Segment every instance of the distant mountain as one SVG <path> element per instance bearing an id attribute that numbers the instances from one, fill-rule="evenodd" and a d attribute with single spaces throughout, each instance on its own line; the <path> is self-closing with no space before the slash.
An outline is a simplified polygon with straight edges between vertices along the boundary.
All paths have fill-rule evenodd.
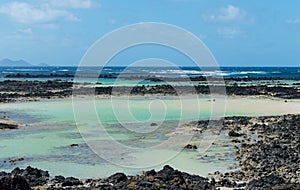
<path id="1" fill-rule="evenodd" d="M 27 61 L 20 59 L 22 60 L 15 60 L 7 59 L 3 59 L 1 60 L 0 61 L 0 67 L 48 67 L 49 65 L 45 63 L 42 63 L 35 65 L 32 64 L 27 62 Z"/>
<path id="2" fill-rule="evenodd" d="M 0 67 L 26 67 L 35 66 L 23 60 L 16 60 L 4 59 L 0 61 Z"/>

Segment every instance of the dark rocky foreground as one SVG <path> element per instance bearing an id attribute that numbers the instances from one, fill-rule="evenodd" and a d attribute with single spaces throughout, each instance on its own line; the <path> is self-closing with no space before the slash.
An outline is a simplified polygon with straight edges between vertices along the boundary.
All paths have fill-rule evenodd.
<path id="1" fill-rule="evenodd" d="M 122 173 L 116 173 L 105 179 L 93 179 L 81 180 L 71 177 L 56 176 L 50 179 L 48 172 L 37 169 L 28 166 L 25 170 L 17 168 L 10 173 L 6 173 L 4 172 L 0 173 L 0 189 L 13 190 L 43 189 L 92 189 L 112 189 L 116 190 L 121 189 L 215 189 L 215 182 L 203 177 L 189 174 L 175 170 L 171 167 L 166 165 L 163 169 L 157 172 L 153 170 L 147 171 L 141 175 L 131 176 L 127 176 Z"/>
<path id="2" fill-rule="evenodd" d="M 223 121 L 223 126 L 220 132 L 226 133 L 235 145 L 235 171 L 223 173 L 217 171 L 208 178 L 190 174 L 176 170 L 167 165 L 160 171 L 144 171 L 142 175 L 128 176 L 122 173 L 117 173 L 105 179 L 90 179 L 82 180 L 71 177 L 67 177 L 59 176 L 51 177 L 48 172 L 30 167 L 23 169 L 16 168 L 10 173 L 0 172 L 0 189 L 52 189 L 198 189 L 217 189 L 225 187 L 233 189 L 300 189 L 300 115 L 287 115 L 283 116 L 247 117 L 226 117 Z M 208 127 L 208 121 L 199 121 L 190 123 L 187 127 L 193 126 L 194 133 L 204 132 Z M 187 149 L 197 149 L 196 146 L 190 144 L 185 147 Z"/>
<path id="3" fill-rule="evenodd" d="M 213 176 L 218 180 L 224 181 L 224 186 L 238 188 L 241 186 L 236 182 L 245 182 L 245 189 L 300 189 L 300 115 L 285 115 L 283 116 L 251 117 L 228 117 L 224 119 L 222 131 L 227 131 L 230 138 L 235 145 L 235 158 L 236 162 L 235 167 L 239 170 L 225 173 L 215 172 Z M 207 127 L 208 121 L 200 121 L 196 123 L 198 129 L 204 131 Z"/>
<path id="4" fill-rule="evenodd" d="M 169 95 L 177 95 L 202 94 L 206 95 L 211 93 L 211 88 L 216 93 L 225 91 L 225 88 L 217 84 L 209 86 L 208 84 L 199 84 L 193 87 L 185 86 L 176 86 L 176 89 L 170 85 L 142 86 L 131 87 L 125 86 L 117 86 L 113 87 L 109 86 L 99 86 L 93 89 L 93 85 L 86 83 L 74 84 L 71 82 L 58 80 L 40 81 L 22 81 L 8 80 L 0 82 L 0 102 L 27 101 L 33 101 L 41 99 L 63 98 L 71 96 L 73 92 L 73 89 L 76 89 L 76 94 L 81 95 L 94 95 L 92 94 L 101 95 L 137 95 L 141 96 L 148 95 L 160 95 L 164 96 Z M 287 99 L 300 99 L 300 85 L 298 84 L 287 86 L 283 85 L 271 86 L 266 85 L 244 86 L 237 85 L 236 83 L 232 84 L 226 83 L 226 95 L 247 96 L 260 96 L 273 97 Z"/>

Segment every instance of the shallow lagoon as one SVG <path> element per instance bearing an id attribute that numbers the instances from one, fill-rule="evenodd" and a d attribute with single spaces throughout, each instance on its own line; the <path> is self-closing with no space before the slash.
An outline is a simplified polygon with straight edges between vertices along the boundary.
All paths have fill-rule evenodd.
<path id="1" fill-rule="evenodd" d="M 112 108 L 111 99 L 107 98 L 98 98 L 94 101 L 89 99 L 83 98 L 76 99 L 76 111 L 80 116 L 77 120 L 77 125 L 82 127 L 77 128 L 73 112 L 72 99 L 65 99 L 36 102 L 1 104 L 0 110 L 7 112 L 10 118 L 20 122 L 25 126 L 18 130 L 0 131 L 0 169 L 9 170 L 17 166 L 22 167 L 29 165 L 50 171 L 51 175 L 58 175 L 73 176 L 82 178 L 95 177 L 104 177 L 119 171 L 133 174 L 149 168 L 142 168 L 132 169 L 112 164 L 102 159 L 87 146 L 81 136 L 79 130 L 90 140 L 100 140 L 101 144 L 109 143 L 107 136 L 101 134 L 97 128 L 100 119 L 103 126 L 102 130 L 108 132 L 110 137 L 123 144 L 134 147 L 138 144 L 145 151 L 134 151 L 124 155 L 125 162 L 140 164 L 136 157 L 144 159 L 141 163 L 153 160 L 156 156 L 158 165 L 150 168 L 160 169 L 165 164 L 169 164 L 180 170 L 205 176 L 209 173 L 217 170 L 226 171 L 234 162 L 232 154 L 234 150 L 229 138 L 223 134 L 219 135 L 214 146 L 207 145 L 199 146 L 200 150 L 209 147 L 203 154 L 196 151 L 183 151 L 174 158 L 163 163 L 160 162 L 160 157 L 166 153 L 175 154 L 178 150 L 172 147 L 168 149 L 148 149 L 153 145 L 161 143 L 167 139 L 166 135 L 174 130 L 178 123 L 178 118 L 181 118 L 183 123 L 193 120 L 210 118 L 211 112 L 211 106 L 223 100 L 217 98 L 212 102 L 210 97 L 203 96 L 196 100 L 192 97 L 186 97 L 180 102 L 177 97 L 131 97 L 128 103 L 133 117 L 128 120 L 126 98 L 118 97 L 114 100 L 115 112 Z M 277 115 L 291 113 L 300 113 L 300 100 L 295 100 L 286 102 L 282 100 L 253 98 L 231 98 L 227 100 L 226 116 L 241 115 L 249 116 L 272 115 Z M 120 158 L 119 150 L 108 150 L 104 152 L 113 161 L 118 162 Z M 24 156 L 25 160 L 12 165 L 2 161 Z M 148 123 L 162 124 L 157 130 L 148 133 Z M 199 102 L 200 112 L 195 112 L 195 102 Z M 216 112 L 214 116 L 223 116 L 222 112 Z M 134 133 L 137 128 L 141 131 L 146 133 Z M 71 147 L 70 144 L 79 144 L 79 147 Z M 183 116 L 181 102 L 185 106 Z M 122 122 L 128 129 L 118 123 Z M 98 118 L 94 118 L 94 112 Z M 119 117 L 115 116 L 116 112 Z"/>

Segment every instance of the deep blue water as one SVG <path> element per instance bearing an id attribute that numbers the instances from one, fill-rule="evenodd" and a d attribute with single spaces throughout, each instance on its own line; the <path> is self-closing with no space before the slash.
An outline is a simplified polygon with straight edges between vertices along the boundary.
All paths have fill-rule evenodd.
<path id="1" fill-rule="evenodd" d="M 300 78 L 300 67 L 220 67 L 221 71 L 219 71 L 214 68 L 206 68 L 202 71 L 196 67 L 183 67 L 179 68 L 163 67 L 136 67 L 132 68 L 118 67 L 104 67 L 102 70 L 102 76 L 118 76 L 120 73 L 131 76 L 145 75 L 162 77 L 175 77 L 196 76 L 202 75 L 203 76 L 214 76 L 227 78 L 234 77 L 240 77 L 244 78 L 249 77 L 256 77 L 261 78 L 265 77 L 284 78 Z M 78 69 L 77 67 L 0 67 L 0 77 L 3 81 L 7 75 L 12 74 L 24 74 L 37 75 L 44 74 L 42 75 L 58 74 L 60 75 L 65 74 L 74 75 Z M 87 76 L 91 75 L 95 72 L 95 68 L 87 67 L 85 68 L 80 68 L 80 72 Z"/>

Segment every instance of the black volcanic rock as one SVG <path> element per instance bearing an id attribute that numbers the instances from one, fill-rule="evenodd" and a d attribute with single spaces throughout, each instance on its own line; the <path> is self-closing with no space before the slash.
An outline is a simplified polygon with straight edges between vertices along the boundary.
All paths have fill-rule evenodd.
<path id="1" fill-rule="evenodd" d="M 270 174 L 270 175 L 262 177 L 261 177 L 257 179 L 252 180 L 248 183 L 246 188 L 250 190 L 251 189 L 271 189 L 273 187 L 277 186 L 281 186 L 285 184 L 285 180 L 281 177 L 279 177 L 273 174 Z"/>
<path id="2" fill-rule="evenodd" d="M 196 150 L 198 147 L 195 145 L 188 144 L 183 148 L 185 149 Z"/>
<path id="3" fill-rule="evenodd" d="M 126 181 L 127 180 L 127 176 L 123 173 L 117 173 L 115 174 L 114 174 L 107 178 L 107 180 L 109 183 L 113 183 L 114 184 L 118 183 L 122 181 Z"/>
<path id="4" fill-rule="evenodd" d="M 3 123 L 0 122 L 0 130 L 7 129 L 18 129 L 19 126 L 15 124 Z"/>
<path id="5" fill-rule="evenodd" d="M 1 176 L 0 179 L 0 189 L 3 190 L 31 190 L 30 186 L 26 179 L 23 177 L 19 175 L 7 175 L 5 176 Z"/>
<path id="6" fill-rule="evenodd" d="M 48 171 L 44 171 L 36 168 L 33 168 L 29 166 L 24 170 L 25 169 L 16 168 L 10 173 L 13 175 L 19 175 L 25 178 L 28 182 L 30 186 L 44 185 L 48 180 L 49 179 L 49 175 Z"/>
<path id="7" fill-rule="evenodd" d="M 78 179 L 73 177 L 67 177 L 67 179 L 66 177 L 62 183 L 62 185 L 63 187 L 68 186 L 76 186 L 84 184 Z"/>
<path id="8" fill-rule="evenodd" d="M 239 137 L 244 135 L 245 134 L 241 134 L 236 132 L 232 130 L 228 132 L 228 136 L 233 137 Z"/>

